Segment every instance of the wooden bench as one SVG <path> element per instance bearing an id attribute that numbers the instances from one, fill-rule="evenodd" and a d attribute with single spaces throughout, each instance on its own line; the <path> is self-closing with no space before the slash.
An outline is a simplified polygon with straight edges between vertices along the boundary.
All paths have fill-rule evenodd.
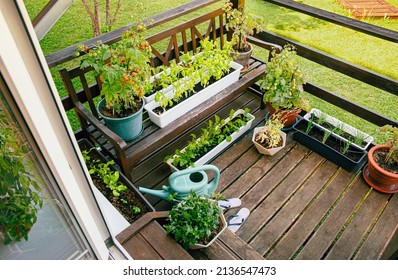
<path id="1" fill-rule="evenodd" d="M 64 106 L 66 110 L 73 108 L 77 115 L 82 129 L 77 135 L 88 139 L 101 147 L 103 151 L 114 159 L 120 166 L 123 172 L 131 179 L 131 173 L 138 164 L 147 158 L 154 152 L 162 148 L 165 144 L 178 138 L 180 134 L 207 117 L 213 115 L 215 111 L 231 100 L 236 94 L 244 91 L 256 82 L 265 70 L 265 62 L 252 57 L 249 71 L 242 74 L 239 80 L 219 93 L 211 99 L 190 111 L 183 117 L 161 129 L 150 121 L 146 112 L 144 112 L 144 131 L 138 139 L 127 143 L 105 126 L 97 112 L 95 98 L 101 94 L 98 84 L 94 81 L 92 85 L 88 82 L 91 69 L 82 69 L 78 67 L 68 70 L 64 68 L 60 70 L 60 74 L 69 96 L 70 107 Z M 224 13 L 220 8 L 211 12 L 193 19 L 175 27 L 163 31 L 147 38 L 152 47 L 153 57 L 151 66 L 168 65 L 174 58 L 178 63 L 181 52 L 198 52 L 200 40 L 208 37 L 219 42 L 220 46 L 224 45 L 227 35 L 224 25 L 225 21 Z M 269 50 L 279 46 L 261 41 L 250 37 L 249 41 L 262 48 Z M 159 51 L 157 46 L 162 43 L 168 47 L 163 52 Z M 206 30 L 200 33 L 201 28 Z"/>
<path id="2" fill-rule="evenodd" d="M 208 248 L 199 250 L 191 250 L 188 252 L 184 249 L 169 236 L 166 233 L 162 226 L 169 212 L 163 211 L 161 212 L 152 212 L 146 214 L 138 220 L 116 236 L 117 239 L 126 251 L 131 255 L 133 259 L 140 260 L 174 260 L 178 259 L 185 260 L 193 259 L 218 260 L 262 260 L 262 256 L 231 231 L 228 229 L 224 230 L 218 239 Z"/>

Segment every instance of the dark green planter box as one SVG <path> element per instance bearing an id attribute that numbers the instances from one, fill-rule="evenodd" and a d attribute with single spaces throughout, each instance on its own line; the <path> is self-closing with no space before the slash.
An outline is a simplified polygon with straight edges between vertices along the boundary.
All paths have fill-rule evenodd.
<path id="1" fill-rule="evenodd" d="M 308 121 L 305 119 L 301 119 L 293 128 L 293 140 L 294 140 L 315 152 L 332 162 L 348 171 L 353 172 L 357 172 L 362 169 L 367 162 L 367 151 L 361 150 L 352 145 L 351 144 L 346 155 L 344 155 L 335 147 L 341 147 L 344 145 L 343 140 L 336 137 L 332 134 L 327 140 L 326 145 L 317 139 L 312 135 L 323 135 L 323 131 L 318 127 L 314 126 L 309 134 L 306 134 L 305 131 L 307 127 Z"/>

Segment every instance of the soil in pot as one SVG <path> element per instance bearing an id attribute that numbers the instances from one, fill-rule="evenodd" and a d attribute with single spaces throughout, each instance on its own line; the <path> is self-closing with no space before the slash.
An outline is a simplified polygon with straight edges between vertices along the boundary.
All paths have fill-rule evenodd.
<path id="1" fill-rule="evenodd" d="M 94 184 L 97 188 L 130 224 L 138 219 L 145 214 L 152 211 L 145 203 L 143 203 L 142 199 L 129 188 L 121 193 L 120 196 L 116 197 L 112 194 L 112 190 L 104 183 L 103 179 L 96 174 L 90 174 Z M 88 167 L 97 160 L 102 160 L 100 156 L 96 152 L 88 150 L 92 147 L 85 147 L 81 147 L 82 151 L 84 150 L 89 151 L 88 153 L 90 159 L 85 161 Z"/>
<path id="2" fill-rule="evenodd" d="M 344 154 L 344 141 L 341 141 L 334 137 L 328 137 L 325 143 L 323 143 L 338 152 L 344 155 L 350 159 L 355 162 L 357 162 L 362 158 L 363 154 L 358 152 L 349 150 L 349 148 Z M 309 136 L 319 141 L 319 142 L 323 142 L 324 138 L 324 131 L 319 129 L 315 127 L 313 127 L 308 133 Z M 307 127 L 306 122 L 299 122 L 296 126 L 295 128 L 303 132 L 305 132 Z"/>
<path id="3" fill-rule="evenodd" d="M 394 174 L 398 174 L 398 163 L 390 164 L 386 163 L 385 160 L 386 157 L 388 153 L 388 149 L 378 149 L 374 151 L 373 156 L 374 161 L 376 162 L 379 167 L 386 171 Z"/>
<path id="4" fill-rule="evenodd" d="M 142 108 L 143 104 L 142 98 L 141 100 L 135 102 L 135 105 L 130 108 L 122 108 L 119 113 L 117 113 L 113 110 L 107 107 L 108 106 L 103 106 L 100 111 L 101 114 L 107 117 L 112 118 L 124 118 L 132 115 L 138 112 Z"/>
<path id="5" fill-rule="evenodd" d="M 256 142 L 257 143 L 262 146 L 266 149 L 270 149 L 271 147 L 270 148 L 269 143 L 264 143 L 258 142 L 260 141 L 255 140 Z M 271 148 L 278 148 L 282 146 L 283 146 L 283 139 L 281 135 L 280 138 L 278 145 L 277 143 L 277 146 Z M 258 134 L 261 134 L 259 133 L 257 133 L 255 137 L 255 139 L 256 139 Z"/>

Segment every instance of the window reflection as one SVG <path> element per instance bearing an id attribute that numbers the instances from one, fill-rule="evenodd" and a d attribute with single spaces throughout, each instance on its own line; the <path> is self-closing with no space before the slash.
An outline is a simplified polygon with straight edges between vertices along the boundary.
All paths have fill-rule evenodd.
<path id="1" fill-rule="evenodd" d="M 0 220 L 0 259 L 9 260 L 22 259 L 26 260 L 37 259 L 45 260 L 56 259 L 92 259 L 93 255 L 82 235 L 76 222 L 70 212 L 67 205 L 57 190 L 56 186 L 52 186 L 42 170 L 45 170 L 37 159 L 38 155 L 31 147 L 26 136 L 27 131 L 23 131 L 16 121 L 16 119 L 5 98 L 5 87 L 0 76 L 0 150 L 0 174 Z M 11 201 L 13 195 L 18 188 L 9 186 L 24 186 L 29 186 L 27 192 L 21 192 Z M 9 234 L 4 230 L 18 221 L 22 221 L 21 226 Z M 37 220 L 28 216 L 37 210 Z M 20 197 L 30 201 L 21 203 L 17 201 Z M 10 236 L 14 240 L 21 236 L 21 241 L 10 241 Z M 39 189 L 38 197 L 35 197 L 36 193 L 35 189 Z M 23 209 L 22 213 L 19 209 Z M 11 243 L 6 245 L 3 243 Z M 27 215 L 24 215 L 23 210 Z"/>

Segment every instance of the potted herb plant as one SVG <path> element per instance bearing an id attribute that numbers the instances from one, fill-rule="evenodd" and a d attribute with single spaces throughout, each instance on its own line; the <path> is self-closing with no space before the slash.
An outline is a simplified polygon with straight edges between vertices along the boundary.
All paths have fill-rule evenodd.
<path id="1" fill-rule="evenodd" d="M 131 141 L 138 137 L 143 130 L 142 119 L 142 113 L 144 105 L 143 97 L 146 93 L 151 91 L 151 85 L 150 81 L 152 70 L 151 72 L 150 60 L 152 56 L 151 48 L 149 44 L 140 33 L 146 28 L 141 21 L 138 25 L 134 26 L 123 34 L 121 40 L 114 44 L 110 45 L 104 44 L 99 41 L 95 47 L 89 50 L 86 46 L 79 45 L 77 55 L 84 53 L 81 63 L 81 68 L 92 67 L 100 82 L 98 83 L 101 89 L 101 95 L 103 98 L 98 105 L 98 111 L 108 127 L 126 141 Z"/>
<path id="2" fill-rule="evenodd" d="M 223 213 L 217 202 L 204 197 L 200 196 L 194 192 L 192 192 L 179 203 L 174 205 L 172 209 L 169 211 L 168 220 L 164 226 L 167 233 L 171 236 L 186 249 L 199 249 L 209 247 L 218 237 L 227 226 Z"/>
<path id="3" fill-rule="evenodd" d="M 0 115 L 0 211 L 0 239 L 2 239 L 4 246 L 13 242 L 18 242 L 24 239 L 28 241 L 28 233 L 37 220 L 38 211 L 42 208 L 43 203 L 43 199 L 40 194 L 40 185 L 42 181 L 34 167 L 33 163 L 30 158 L 27 146 L 19 141 L 19 134 L 17 130 L 7 122 L 4 115 Z"/>
<path id="4" fill-rule="evenodd" d="M 247 71 L 249 66 L 249 60 L 253 51 L 253 45 L 247 42 L 247 36 L 253 35 L 260 32 L 262 30 L 262 26 L 264 22 L 263 18 L 256 15 L 247 11 L 244 11 L 243 8 L 233 8 L 233 3 L 227 1 L 222 8 L 225 12 L 227 21 L 226 25 L 226 29 L 232 31 L 233 52 L 234 60 L 243 66 L 242 72 Z"/>
<path id="5" fill-rule="evenodd" d="M 375 145 L 369 150 L 368 157 L 368 164 L 363 171 L 363 176 L 365 180 L 370 186 L 383 193 L 398 193 L 398 128 L 390 125 L 386 125 L 378 129 L 386 138 L 386 143 L 382 145 Z"/>
<path id="6" fill-rule="evenodd" d="M 285 123 L 285 127 L 291 127 L 295 122 L 297 116 L 302 110 L 309 111 L 309 100 L 303 96 L 303 84 L 305 84 L 305 79 L 297 63 L 297 55 L 293 45 L 288 44 L 278 53 L 276 49 L 271 50 L 271 59 L 267 64 L 266 71 L 258 83 L 263 94 L 263 101 L 270 104 L 270 116 L 275 112 L 279 112 L 282 118 L 286 119 Z"/>
<path id="7" fill-rule="evenodd" d="M 253 133 L 252 140 L 259 153 L 267 155 L 273 155 L 282 149 L 286 144 L 286 133 L 282 131 L 283 126 L 284 128 L 283 119 L 279 118 L 277 114 L 272 115 L 267 121 L 264 126 L 255 128 Z"/>

